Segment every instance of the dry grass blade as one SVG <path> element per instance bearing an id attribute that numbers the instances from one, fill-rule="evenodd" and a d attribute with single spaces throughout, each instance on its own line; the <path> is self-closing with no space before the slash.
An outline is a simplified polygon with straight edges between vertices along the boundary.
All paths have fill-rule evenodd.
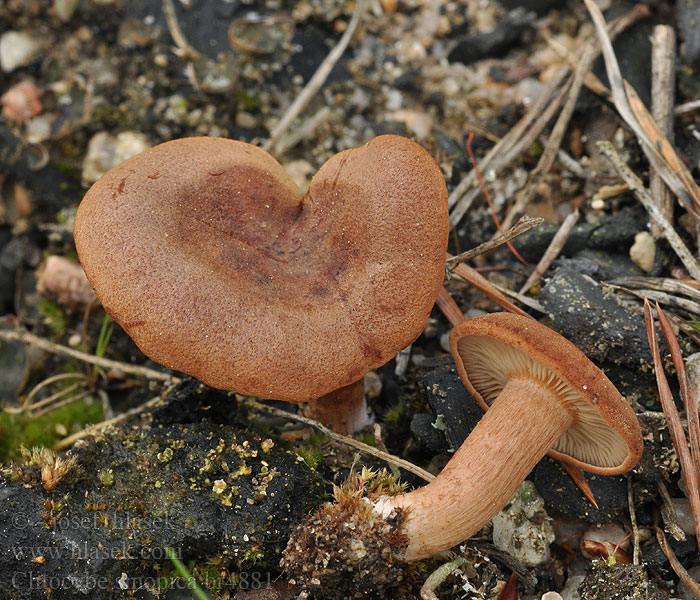
<path id="1" fill-rule="evenodd" d="M 679 578 L 695 596 L 695 597 L 700 599 L 700 584 L 694 580 L 678 560 L 667 542 L 664 532 L 660 527 L 656 527 L 656 536 L 660 547 L 667 558 L 673 570 Z"/>
<path id="2" fill-rule="evenodd" d="M 572 88 L 573 75 L 569 66 L 563 65 L 550 80 L 547 86 L 525 114 L 508 132 L 481 160 L 478 165 L 481 172 L 492 171 L 498 172 L 531 146 L 554 115 L 566 100 Z M 451 228 L 456 227 L 480 192 L 477 186 L 476 172 L 472 169 L 449 195 L 448 204 L 451 210 L 450 219 Z M 610 34 L 613 38 L 650 11 L 647 6 L 637 5 L 610 24 Z M 580 53 L 575 59 L 577 66 L 580 59 L 596 41 L 590 39 L 582 48 Z M 509 227 L 517 211 L 511 211 L 503 222 L 504 227 Z M 523 196 L 530 189 L 529 185 L 519 200 L 519 206 L 527 205 L 527 199 Z M 556 135 L 552 138 L 552 148 L 559 146 L 554 143 Z M 565 115 L 562 119 L 562 125 L 568 120 Z"/>
<path id="3" fill-rule="evenodd" d="M 538 282 L 561 251 L 572 230 L 579 218 L 579 212 L 577 208 L 575 211 L 566 218 L 557 232 L 552 239 L 548 247 L 537 265 L 533 270 L 519 291 L 520 295 L 526 293 L 534 284 Z"/>
<path id="4" fill-rule="evenodd" d="M 630 277 L 618 278 L 608 281 L 606 283 L 637 289 L 650 289 L 675 294 L 680 294 L 685 295 L 694 300 L 700 301 L 700 291 L 693 287 L 675 279 L 667 278 L 639 277 L 631 276 Z"/>
<path id="5" fill-rule="evenodd" d="M 608 159 L 618 172 L 637 198 L 643 205 L 652 218 L 663 230 L 666 239 L 689 273 L 696 281 L 700 281 L 700 267 L 690 251 L 670 223 L 665 218 L 636 174 L 627 166 L 622 158 L 609 141 L 605 140 L 597 143 L 601 151 Z"/>
<path id="6" fill-rule="evenodd" d="M 482 173 L 489 169 L 500 170 L 506 163 L 504 158 L 523 136 L 528 131 L 534 130 L 538 133 L 545 127 L 546 121 L 541 127 L 534 125 L 538 117 L 544 113 L 552 98 L 564 81 L 569 72 L 568 67 L 562 67 L 549 82 L 547 87 L 517 124 L 482 158 L 478 165 Z M 466 213 L 473 201 L 482 191 L 477 187 L 478 182 L 475 170 L 471 170 L 467 175 L 450 194 L 448 200 L 448 205 L 452 210 L 450 217 L 451 227 L 455 227 Z"/>
<path id="7" fill-rule="evenodd" d="M 545 220 L 540 217 L 532 217 L 525 215 L 520 218 L 512 227 L 501 235 L 480 244 L 476 247 L 451 257 L 446 260 L 446 269 L 452 272 L 457 265 L 489 251 L 542 224 Z"/>
<path id="8" fill-rule="evenodd" d="M 686 483 L 695 525 L 696 537 L 700 545 L 700 477 L 697 466 L 693 461 L 688 448 L 688 444 L 678 411 L 675 405 L 663 367 L 650 303 L 645 299 L 644 308 L 645 320 L 648 339 L 653 361 L 660 401 L 666 418 L 666 423 L 681 466 L 682 473 Z"/>
<path id="9" fill-rule="evenodd" d="M 509 301 L 507 297 L 476 270 L 463 263 L 456 266 L 453 271 L 453 275 L 457 276 L 473 286 L 485 295 L 507 311 L 524 316 L 529 316 L 527 313 Z"/>
<path id="10" fill-rule="evenodd" d="M 440 289 L 436 300 L 436 304 L 443 314 L 449 321 L 454 326 L 465 320 L 464 315 L 455 301 L 443 285 Z"/>
<path id="11" fill-rule="evenodd" d="M 684 402 L 692 461 L 696 466 L 700 466 L 700 426 L 698 422 L 698 408 L 696 396 L 687 374 L 682 354 L 676 336 L 670 323 L 657 301 L 656 306 L 658 319 L 667 344 L 671 353 L 672 360 L 675 368 L 680 387 L 681 396 Z"/>
<path id="12" fill-rule="evenodd" d="M 325 82 L 331 71 L 346 49 L 363 15 L 368 2 L 364 0 L 357 0 L 351 20 L 346 30 L 341 38 L 319 66 L 316 71 L 273 129 L 263 147 L 267 152 L 275 153 L 276 146 L 280 137 L 288 128 L 294 119 L 298 116 L 308 103 L 318 92 Z"/>
<path id="13" fill-rule="evenodd" d="M 633 89 L 623 78 L 607 31 L 602 13 L 593 0 L 584 0 L 599 37 L 615 106 L 623 119 L 636 135 L 644 151 L 653 167 L 690 213 L 700 219 L 700 190 L 679 158 Z"/>
<path id="14" fill-rule="evenodd" d="M 659 169 L 659 174 L 664 180 L 675 192 L 686 209 L 700 219 L 700 189 L 695 182 L 691 174 L 659 127 L 634 89 L 626 80 L 624 84 L 630 107 L 639 123 L 648 136 L 650 146 L 657 150 L 663 159 L 662 168 L 655 161 L 651 161 L 655 168 Z M 674 181 L 676 177 L 681 181 L 683 188 L 674 188 L 668 180 Z"/>

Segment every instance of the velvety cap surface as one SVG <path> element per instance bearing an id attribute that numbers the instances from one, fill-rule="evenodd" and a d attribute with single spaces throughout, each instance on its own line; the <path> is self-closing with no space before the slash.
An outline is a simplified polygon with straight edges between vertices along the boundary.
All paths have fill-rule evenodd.
<path id="1" fill-rule="evenodd" d="M 117 166 L 102 177 L 87 193 L 76 214 L 75 239 L 80 261 L 106 311 L 127 331 L 144 353 L 157 362 L 190 374 L 212 386 L 264 397 L 298 402 L 316 398 L 359 379 L 365 372 L 386 362 L 421 333 L 442 282 L 448 233 L 447 196 L 443 176 L 428 152 L 404 137 L 390 135 L 377 137 L 363 147 L 336 154 L 316 174 L 305 197 L 275 159 L 259 148 L 240 142 L 217 138 L 189 138 L 161 144 Z"/>
<path id="2" fill-rule="evenodd" d="M 496 398 L 509 379 L 518 377 L 536 380 L 551 391 L 574 417 L 574 423 L 557 442 L 550 454 L 560 459 L 590 471 L 609 474 L 624 472 L 633 467 L 639 459 L 642 449 L 641 432 L 634 412 L 608 378 L 573 344 L 547 327 L 530 318 L 506 313 L 496 313 L 472 318 L 454 327 L 450 337 L 450 347 L 463 383 L 486 410 Z"/>

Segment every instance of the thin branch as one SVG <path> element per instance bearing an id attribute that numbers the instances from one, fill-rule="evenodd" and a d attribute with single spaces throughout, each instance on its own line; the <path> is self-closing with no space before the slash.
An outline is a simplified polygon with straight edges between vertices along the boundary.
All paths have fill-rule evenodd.
<path id="1" fill-rule="evenodd" d="M 662 132 L 670 142 L 673 142 L 673 110 L 675 95 L 675 75 L 676 41 L 674 29 L 667 25 L 656 25 L 653 30 L 652 39 L 652 114 Z M 656 170 L 652 169 L 650 175 L 650 189 L 651 195 L 659 207 L 661 212 L 669 222 L 673 222 L 673 199 L 669 190 Z M 652 223 L 651 231 L 655 238 L 662 236 L 663 232 L 656 223 Z"/>
<path id="2" fill-rule="evenodd" d="M 270 406 L 248 397 L 237 396 L 242 404 L 259 411 L 267 412 L 274 415 L 306 424 L 317 429 L 330 438 L 350 446 L 365 453 L 395 465 L 418 476 L 428 482 L 432 480 L 435 476 L 423 469 L 401 458 L 382 451 L 361 442 L 351 437 L 337 433 L 326 427 L 317 421 Z"/>
<path id="3" fill-rule="evenodd" d="M 628 277 L 618 278 L 605 282 L 607 283 L 637 289 L 650 289 L 675 294 L 681 294 L 687 296 L 696 301 L 700 301 L 700 291 L 681 281 L 669 278 L 657 278 L 647 277 L 632 276 Z"/>
<path id="4" fill-rule="evenodd" d="M 661 227 L 668 242 L 690 274 L 696 281 L 700 281 L 700 267 L 690 251 L 678 235 L 673 227 L 663 216 L 647 190 L 643 186 L 642 182 L 625 163 L 609 141 L 599 141 L 597 144 L 601 151 L 608 159 L 651 216 Z"/>
<path id="5" fill-rule="evenodd" d="M 174 5 L 172 0 L 163 0 L 163 10 L 166 18 L 166 22 L 170 33 L 181 55 L 191 60 L 200 60 L 202 56 L 194 47 L 189 44 L 178 22 Z"/>
<path id="6" fill-rule="evenodd" d="M 453 573 L 457 571 L 462 566 L 468 561 L 463 557 L 459 557 L 451 561 L 443 564 L 430 574 L 421 588 L 420 593 L 421 600 L 438 600 L 436 593 L 437 588 Z"/>
<path id="7" fill-rule="evenodd" d="M 367 0 L 357 0 L 351 21 L 340 40 L 324 60 L 311 78 L 271 132 L 269 137 L 263 146 L 263 150 L 273 152 L 280 137 L 288 128 L 292 122 L 320 90 L 334 66 L 346 49 L 359 23 L 367 5 Z"/>
<path id="8" fill-rule="evenodd" d="M 637 524 L 635 507 L 634 502 L 634 495 L 632 481 L 631 477 L 627 476 L 627 484 L 628 506 L 633 535 L 633 565 L 639 565 L 640 547 L 640 539 L 639 530 Z"/>
<path id="9" fill-rule="evenodd" d="M 681 104 L 677 106 L 673 109 L 674 115 L 679 116 L 677 115 L 682 115 L 700 109 L 700 100 L 696 100 Z"/>
<path id="10" fill-rule="evenodd" d="M 524 215 L 509 229 L 501 235 L 500 235 L 480 244 L 476 247 L 451 257 L 446 260 L 446 269 L 451 272 L 457 265 L 487 252 L 524 233 L 529 230 L 542 224 L 545 220 L 540 217 L 532 217 Z"/>
<path id="11" fill-rule="evenodd" d="M 578 221 L 580 214 L 577 208 L 573 213 L 566 217 L 560 228 L 554 236 L 539 262 L 533 270 L 519 291 L 520 294 L 524 294 L 536 283 L 540 280 L 551 264 L 561 251 L 565 244 L 573 228 Z"/>
<path id="12" fill-rule="evenodd" d="M 644 310 L 646 327 L 649 344 L 652 355 L 659 397 L 666 418 L 666 422 L 688 490 L 688 495 L 692 509 L 696 532 L 696 538 L 700 544 L 700 476 L 698 472 L 697 465 L 693 462 L 678 411 L 675 405 L 672 395 L 663 367 L 650 303 L 645 299 Z"/>
<path id="13" fill-rule="evenodd" d="M 155 380 L 178 382 L 181 380 L 170 374 L 145 367 L 107 359 L 75 350 L 66 346 L 54 343 L 26 331 L 16 330 L 0 330 L 0 339 L 9 340 L 17 340 L 34 346 L 49 352 L 75 359 L 107 369 L 111 369 Z"/>
<path id="14" fill-rule="evenodd" d="M 116 425 L 126 421 L 133 417 L 145 412 L 155 407 L 176 384 L 174 383 L 160 395 L 149 400 L 136 407 L 132 408 L 115 417 L 90 426 L 61 440 L 53 446 L 53 450 L 62 450 L 70 447 L 76 442 L 89 436 L 97 434 L 108 427 Z"/>
<path id="15" fill-rule="evenodd" d="M 700 599 L 700 584 L 692 578 L 686 570 L 678 560 L 666 539 L 664 532 L 660 527 L 656 527 L 656 536 L 660 547 L 667 558 L 673 570 L 679 578 L 696 597 Z"/>

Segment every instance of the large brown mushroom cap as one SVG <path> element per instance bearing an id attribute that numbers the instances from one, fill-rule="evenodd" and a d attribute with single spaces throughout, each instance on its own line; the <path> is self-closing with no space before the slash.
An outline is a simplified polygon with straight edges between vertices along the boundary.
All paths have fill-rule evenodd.
<path id="1" fill-rule="evenodd" d="M 536 380 L 556 395 L 560 402 L 573 416 L 574 422 L 557 441 L 549 454 L 559 459 L 589 471 L 605 474 L 623 473 L 633 467 L 639 459 L 642 449 L 641 431 L 634 412 L 608 378 L 573 344 L 547 327 L 529 318 L 507 313 L 496 313 L 472 318 L 456 326 L 450 336 L 450 346 L 462 381 L 485 409 L 495 400 L 509 379 L 520 377 L 524 379 Z"/>
<path id="2" fill-rule="evenodd" d="M 130 159 L 108 172 L 87 192 L 75 218 L 75 239 L 80 260 L 106 311 L 124 328 L 146 355 L 168 367 L 184 371 L 212 386 L 258 396 L 297 402 L 306 401 L 353 382 L 392 357 L 421 333 L 443 279 L 448 230 L 446 190 L 441 171 L 427 152 L 406 138 L 388 135 L 376 138 L 361 148 L 338 153 L 321 167 L 304 197 L 276 160 L 257 147 L 226 139 L 190 138 L 164 143 Z"/>

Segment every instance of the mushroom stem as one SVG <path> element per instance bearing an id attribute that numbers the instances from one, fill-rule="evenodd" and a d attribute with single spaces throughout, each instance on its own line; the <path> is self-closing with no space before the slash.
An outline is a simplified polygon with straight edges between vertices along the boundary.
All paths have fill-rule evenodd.
<path id="1" fill-rule="evenodd" d="M 364 393 L 364 380 L 362 378 L 352 384 L 339 388 L 327 394 L 308 403 L 312 417 L 318 421 L 330 427 L 337 433 L 348 435 L 360 430 L 370 422 L 367 411 Z"/>
<path id="2" fill-rule="evenodd" d="M 441 473 L 428 485 L 403 495 L 383 498 L 376 503 L 376 510 L 387 516 L 396 508 L 408 510 L 405 532 L 409 540 L 405 556 L 406 561 L 422 559 L 449 548 L 469 538 L 488 522 L 507 502 L 518 486 L 574 420 L 573 416 L 564 408 L 550 391 L 540 383 L 524 377 L 509 380 L 495 401 Z"/>

